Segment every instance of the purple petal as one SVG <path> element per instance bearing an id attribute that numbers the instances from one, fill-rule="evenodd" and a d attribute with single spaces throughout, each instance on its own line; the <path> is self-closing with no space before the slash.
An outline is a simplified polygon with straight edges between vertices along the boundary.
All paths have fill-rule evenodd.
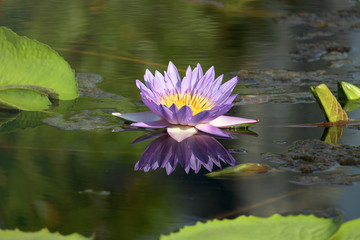
<path id="1" fill-rule="evenodd" d="M 191 120 L 190 120 L 188 124 L 191 126 L 194 126 L 208 118 L 210 115 L 210 111 L 206 110 L 206 111 L 199 112 L 199 113 L 193 116 Z"/>
<path id="2" fill-rule="evenodd" d="M 202 72 L 201 65 L 198 63 L 196 67 L 193 70 L 191 74 L 191 78 L 190 89 L 192 91 L 198 80 L 202 77 L 203 73 Z"/>
<path id="3" fill-rule="evenodd" d="M 165 94 L 166 89 L 164 80 L 164 76 L 160 73 L 161 72 L 155 71 L 155 77 L 154 77 L 152 82 L 151 85 L 152 90 L 159 96 L 161 96 Z M 157 99 L 158 102 L 161 99 Z"/>
<path id="4" fill-rule="evenodd" d="M 168 65 L 167 71 L 165 75 L 165 80 L 168 76 L 169 79 L 172 83 L 175 88 L 175 89 L 180 90 L 181 84 L 181 79 L 179 75 L 178 71 L 175 65 L 170 61 Z"/>
<path id="5" fill-rule="evenodd" d="M 192 136 L 197 133 L 197 131 L 194 127 L 184 126 L 171 126 L 167 128 L 167 131 L 170 136 L 178 142 L 180 142 L 187 138 Z"/>
<path id="6" fill-rule="evenodd" d="M 223 74 L 221 75 L 216 79 L 214 83 L 213 88 L 214 91 L 218 91 L 219 87 L 220 88 L 223 78 L 224 75 Z"/>
<path id="7" fill-rule="evenodd" d="M 203 121 L 205 122 L 209 122 L 226 113 L 231 109 L 233 105 L 231 104 L 227 105 L 223 105 L 214 107 L 210 112 L 210 115 Z"/>
<path id="8" fill-rule="evenodd" d="M 227 100 L 226 98 L 226 102 L 225 100 L 223 104 L 232 104 L 234 100 L 235 100 L 238 95 L 239 94 L 235 94 L 231 95 Z"/>
<path id="9" fill-rule="evenodd" d="M 136 84 L 137 86 L 145 96 L 147 98 L 154 99 L 155 96 L 154 95 L 152 91 L 144 85 L 141 81 L 137 80 L 136 79 Z"/>
<path id="10" fill-rule="evenodd" d="M 153 90 L 152 87 L 152 85 L 154 78 L 153 74 L 147 69 L 146 69 L 144 77 L 144 80 L 146 85 L 149 89 Z"/>
<path id="11" fill-rule="evenodd" d="M 146 111 L 148 112 L 144 112 L 126 113 L 112 113 L 112 115 L 116 116 L 123 119 L 133 122 L 137 122 L 152 121 L 157 121 L 162 119 L 157 115 L 150 111 Z"/>
<path id="12" fill-rule="evenodd" d="M 169 108 L 164 105 L 160 105 L 159 108 L 160 111 L 165 120 L 172 124 L 178 124 L 177 117 L 176 119 L 175 111 L 174 111 L 176 106 L 174 104 Z"/>
<path id="13" fill-rule="evenodd" d="M 195 126 L 196 128 L 197 129 L 203 132 L 214 135 L 224 137 L 230 137 L 230 135 L 218 128 L 209 124 L 199 124 Z"/>
<path id="14" fill-rule="evenodd" d="M 167 72 L 164 72 L 165 79 L 164 83 L 165 81 L 165 88 L 167 89 L 167 93 L 176 93 L 179 89 L 180 91 L 180 87 L 178 88 Z"/>
<path id="15" fill-rule="evenodd" d="M 132 123 L 131 126 L 146 128 L 163 128 L 171 126 L 172 125 L 167 122 L 163 120 L 159 120 L 161 121 L 156 121 L 142 122 Z"/>
<path id="16" fill-rule="evenodd" d="M 141 93 L 140 93 L 143 103 L 155 114 L 165 119 L 165 115 L 164 117 L 163 114 L 162 114 L 160 106 L 153 102 L 153 100 L 149 99 L 148 99 Z"/>
<path id="17" fill-rule="evenodd" d="M 179 124 L 178 117 L 178 112 L 179 110 L 175 104 L 173 104 L 169 109 L 172 113 L 173 119 L 173 123 L 171 124 Z"/>
<path id="18" fill-rule="evenodd" d="M 240 125 L 246 125 L 256 123 L 259 121 L 256 119 L 249 119 L 237 117 L 230 116 L 226 116 L 222 115 L 224 116 L 220 116 L 213 120 L 208 123 L 212 125 L 212 126 L 219 127 L 226 127 Z"/>
<path id="19" fill-rule="evenodd" d="M 235 87 L 238 81 L 238 77 L 236 76 L 222 85 L 219 89 L 219 90 L 214 93 L 213 93 L 212 97 L 218 106 L 219 105 L 224 104 L 224 102 L 228 99 Z"/>
<path id="20" fill-rule="evenodd" d="M 203 71 L 201 67 L 200 63 L 198 63 L 196 69 L 197 67 L 197 74 L 196 78 L 199 79 L 203 76 Z"/>
<path id="21" fill-rule="evenodd" d="M 238 76 L 235 76 L 235 77 L 231 79 L 225 83 L 220 87 L 220 91 L 223 93 L 230 91 L 232 92 L 236 85 L 238 81 Z"/>
<path id="22" fill-rule="evenodd" d="M 178 122 L 180 125 L 188 125 L 189 121 L 192 119 L 193 113 L 190 107 L 186 105 L 185 105 L 177 112 L 177 116 Z"/>
<path id="23" fill-rule="evenodd" d="M 216 104 L 219 105 L 225 104 L 232 103 L 232 101 L 236 98 L 237 94 L 230 96 L 233 90 L 234 89 L 231 89 L 226 92 L 222 92 L 220 91 L 216 92 L 213 96 L 214 101 L 216 101 Z M 232 100 L 229 100 L 230 99 Z"/>
<path id="24" fill-rule="evenodd" d="M 213 81 L 215 77 L 215 73 L 213 65 L 205 74 L 204 76 L 199 79 L 194 87 L 194 93 L 200 94 L 201 95 L 205 96 L 208 94 L 206 94 L 212 86 Z"/>
<path id="25" fill-rule="evenodd" d="M 191 85 L 192 87 L 192 82 L 196 80 L 197 79 L 192 79 L 192 71 L 190 66 L 189 66 L 186 72 L 186 74 L 182 81 L 181 86 L 181 94 L 185 94 L 186 92 L 190 92 L 192 88 Z"/>

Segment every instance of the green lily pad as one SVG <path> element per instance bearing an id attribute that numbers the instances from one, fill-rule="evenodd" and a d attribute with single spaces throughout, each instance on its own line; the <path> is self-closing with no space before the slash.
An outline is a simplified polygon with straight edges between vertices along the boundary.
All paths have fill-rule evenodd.
<path id="1" fill-rule="evenodd" d="M 208 173 L 206 176 L 214 178 L 218 178 L 234 176 L 250 176 L 252 175 L 265 173 L 273 169 L 269 166 L 265 164 L 255 163 L 243 163 L 245 164 L 240 164 L 235 166 Z"/>
<path id="2" fill-rule="evenodd" d="M 43 93 L 32 90 L 27 89 L 15 88 L 9 88 L 7 89 L 0 89 L 0 102 L 12 108 L 20 109 L 30 111 L 38 111 L 47 109 L 51 104 L 51 103 L 47 95 Z"/>
<path id="3" fill-rule="evenodd" d="M 35 240 L 33 239 L 40 240 L 91 240 L 95 238 L 93 237 L 88 238 L 75 233 L 66 236 L 64 236 L 58 233 L 52 233 L 50 232 L 46 229 L 41 230 L 37 232 L 23 232 L 17 229 L 15 230 L 0 230 L 0 239 L 5 240 Z"/>
<path id="4" fill-rule="evenodd" d="M 200 239 L 215 240 L 250 240 L 267 240 L 271 239 L 282 240 L 327 240 L 337 231 L 341 223 L 340 219 L 334 219 L 318 218 L 312 215 L 308 216 L 303 215 L 293 216 L 281 216 L 276 214 L 268 218 L 263 218 L 252 216 L 241 216 L 235 219 L 230 220 L 226 219 L 222 220 L 215 220 L 204 223 L 199 222 L 193 226 L 186 226 L 178 232 L 167 235 L 163 235 L 159 238 L 162 240 L 174 240 L 179 239 L 196 240 Z"/>
<path id="5" fill-rule="evenodd" d="M 21 99 L 24 94 L 27 95 L 27 100 L 30 100 L 31 96 L 35 97 L 27 105 L 35 104 L 36 105 L 43 105 L 45 102 L 42 95 L 46 95 L 50 98 L 56 98 L 62 100 L 70 100 L 78 97 L 77 83 L 74 72 L 66 61 L 56 52 L 46 45 L 35 40 L 19 36 L 11 30 L 5 27 L 0 27 L 0 65 L 0 89 L 5 90 L 9 88 L 14 89 L 24 89 L 28 92 L 10 90 L 11 92 L 3 93 L 1 97 L 2 102 L 12 107 L 26 110 L 30 110 L 29 105 L 22 109 L 23 101 Z M 28 93 L 33 90 L 35 93 Z M 41 96 L 34 96 L 39 93 Z M 40 99 L 40 103 L 36 102 Z M 8 96 L 10 93 L 11 97 Z"/>
<path id="6" fill-rule="evenodd" d="M 359 88 L 356 86 L 347 82 L 342 81 L 337 83 L 338 89 L 338 96 L 339 100 L 355 100 L 360 99 L 360 88 Z"/>
<path id="7" fill-rule="evenodd" d="M 330 238 L 330 240 L 353 240 L 360 239 L 360 230 L 359 232 L 360 226 L 360 219 L 356 219 L 345 223 L 343 224 L 333 237 Z"/>
<path id="8" fill-rule="evenodd" d="M 348 117 L 346 113 L 342 108 L 338 101 L 325 84 L 321 84 L 314 88 L 315 87 L 310 87 L 311 90 L 313 94 L 324 113 L 327 120 L 327 121 L 332 122 L 344 121 L 348 120 Z"/>

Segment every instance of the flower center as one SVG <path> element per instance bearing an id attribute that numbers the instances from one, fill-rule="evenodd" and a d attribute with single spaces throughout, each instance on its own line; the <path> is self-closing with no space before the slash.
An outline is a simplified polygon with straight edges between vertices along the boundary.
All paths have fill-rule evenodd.
<path id="1" fill-rule="evenodd" d="M 171 107 L 174 103 L 176 105 L 178 109 L 180 109 L 185 105 L 189 106 L 195 116 L 198 113 L 203 111 L 213 109 L 214 105 L 208 98 L 197 94 L 194 94 L 186 93 L 183 95 L 179 92 L 176 93 L 170 94 L 162 97 L 160 100 L 159 104 L 166 105 L 167 107 Z"/>

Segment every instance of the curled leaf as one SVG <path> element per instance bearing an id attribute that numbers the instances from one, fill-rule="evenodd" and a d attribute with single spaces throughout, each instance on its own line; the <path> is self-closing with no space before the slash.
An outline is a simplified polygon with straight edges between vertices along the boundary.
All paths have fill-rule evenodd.
<path id="1" fill-rule="evenodd" d="M 30 111 L 38 111 L 47 109 L 51 104 L 47 95 L 43 93 L 32 90 L 26 89 L 22 89 L 11 88 L 7 89 L 0 89 L 0 103 L 12 108 L 20 109 Z"/>
<path id="2" fill-rule="evenodd" d="M 323 111 L 327 120 L 327 121 L 332 122 L 344 121 L 348 120 L 348 118 L 346 113 L 342 108 L 338 101 L 325 84 L 321 84 L 314 88 L 315 87 L 310 87 L 311 90 L 319 105 Z"/>
<path id="3" fill-rule="evenodd" d="M 337 83 L 338 91 L 338 96 L 339 100 L 347 100 L 345 101 L 351 100 L 355 100 L 360 99 L 360 88 L 359 88 L 356 86 L 347 82 L 342 81 Z"/>

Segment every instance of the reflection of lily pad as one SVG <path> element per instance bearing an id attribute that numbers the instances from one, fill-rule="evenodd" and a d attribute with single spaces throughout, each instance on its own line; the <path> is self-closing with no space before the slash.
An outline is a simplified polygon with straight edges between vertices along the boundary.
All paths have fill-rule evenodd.
<path id="1" fill-rule="evenodd" d="M 268 218 L 263 218 L 252 216 L 241 216 L 235 219 L 229 220 L 215 220 L 204 223 L 199 222 L 194 226 L 186 226 L 177 233 L 173 233 L 167 236 L 161 236 L 160 240 L 166 240 L 185 239 L 190 240 L 194 239 L 221 240 L 225 239 L 230 240 L 234 239 L 239 240 L 266 240 L 271 239 L 282 240 L 282 239 L 286 240 L 290 239 L 295 240 L 327 240 L 335 233 L 340 226 L 341 222 L 340 219 L 332 219 L 318 218 L 312 215 L 308 216 L 301 215 L 295 216 L 286 216 L 274 215 Z"/>
<path id="2" fill-rule="evenodd" d="M 5 121 L 0 123 L 0 131 L 2 132 L 6 132 L 13 131 L 17 129 L 23 129 L 31 127 L 35 127 L 41 125 L 44 118 L 48 116 L 48 114 L 43 112 L 34 112 L 22 111 L 24 112 L 20 112 L 17 114 L 4 114 L 4 118 L 9 118 Z M 1 118 L 3 114 L 1 114 L 0 116 Z"/>
<path id="3" fill-rule="evenodd" d="M 5 240 L 35 240 L 33 239 L 40 240 L 91 240 L 95 238 L 93 237 L 88 238 L 75 233 L 65 236 L 61 235 L 58 233 L 50 233 L 48 230 L 44 229 L 40 231 L 36 232 L 23 232 L 19 230 L 15 229 L 17 230 L 0 230 L 0 239 Z"/>
<path id="4" fill-rule="evenodd" d="M 358 100 L 354 100 L 352 101 L 345 101 L 345 105 L 344 103 L 342 106 L 344 110 L 344 111 L 349 112 L 353 111 L 358 108 L 360 107 L 360 102 Z"/>
<path id="5" fill-rule="evenodd" d="M 321 140 L 325 142 L 330 144 L 337 145 L 338 141 L 341 137 L 343 132 L 343 128 L 340 126 L 332 126 L 324 129 L 324 132 L 321 138 Z"/>
<path id="6" fill-rule="evenodd" d="M 41 107 L 49 105 L 49 100 L 45 101 L 45 96 L 66 100 L 74 99 L 78 97 L 77 84 L 74 72 L 66 61 L 48 46 L 37 41 L 25 37 L 21 37 L 9 29 L 4 27 L 0 27 L 0 50 L 2 54 L 0 56 L 0 87 L 2 91 L 11 88 L 11 93 L 7 92 L 1 95 L 2 102 L 12 107 L 29 110 L 34 110 L 30 105 L 35 104 L 36 108 L 41 105 Z M 26 105 L 22 99 L 25 94 L 28 102 Z M 27 89 L 26 94 L 19 89 Z M 15 92 L 14 88 L 18 89 Z"/>

